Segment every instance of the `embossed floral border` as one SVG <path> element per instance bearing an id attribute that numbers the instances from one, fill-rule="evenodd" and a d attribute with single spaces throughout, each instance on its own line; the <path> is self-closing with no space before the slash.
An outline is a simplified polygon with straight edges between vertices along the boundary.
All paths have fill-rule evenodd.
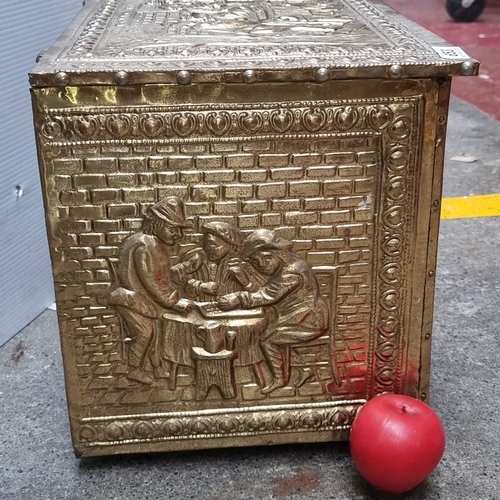
<path id="1" fill-rule="evenodd" d="M 235 438 L 242 438 L 250 436 L 302 432 L 339 431 L 348 429 L 352 424 L 358 410 L 366 400 L 355 400 L 295 405 L 294 404 L 218 410 L 207 410 L 196 412 L 177 412 L 143 415 L 134 415 L 119 417 L 98 417 L 82 418 L 77 435 L 80 448 L 110 446 L 129 444 L 163 442 L 194 439 Z"/>
<path id="2" fill-rule="evenodd" d="M 224 140 L 238 141 L 248 140 L 310 137 L 314 138 L 318 134 L 342 134 L 357 135 L 381 133 L 401 126 L 397 112 L 413 102 L 415 98 L 380 98 L 343 101 L 310 101 L 279 103 L 269 103 L 265 105 L 198 105 L 179 107 L 172 106 L 124 107 L 117 114 L 116 107 L 47 109 L 39 126 L 42 138 L 53 146 L 62 146 L 92 143 L 136 143 L 161 144 L 179 141 Z M 394 138 L 399 140 L 396 130 Z"/>

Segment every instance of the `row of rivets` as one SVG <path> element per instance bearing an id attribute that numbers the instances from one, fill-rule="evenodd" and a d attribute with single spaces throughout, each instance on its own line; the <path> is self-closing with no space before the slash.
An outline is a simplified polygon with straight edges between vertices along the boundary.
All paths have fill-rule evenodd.
<path id="1" fill-rule="evenodd" d="M 177 82 L 181 85 L 189 85 L 192 81 L 192 77 L 191 72 L 184 70 L 178 72 L 177 77 Z M 124 71 L 118 71 L 115 76 L 115 82 L 119 85 L 126 85 L 130 83 L 130 77 L 128 73 Z M 55 75 L 55 83 L 59 86 L 67 86 L 69 83 L 69 75 L 64 72 L 60 72 Z M 329 80 L 330 76 L 329 70 L 325 68 L 319 68 L 316 72 L 316 80 L 319 82 L 324 82 Z M 257 73 L 253 70 L 246 70 L 243 74 L 243 82 L 250 84 L 257 81 Z"/>
<path id="2" fill-rule="evenodd" d="M 189 85 L 192 81 L 192 76 L 190 72 L 185 70 L 177 72 L 177 82 L 181 85 Z M 130 75 L 125 71 L 118 71 L 115 75 L 115 80 L 116 84 L 122 86 L 130 84 Z M 69 85 L 70 79 L 69 75 L 65 72 L 58 72 L 55 76 L 55 82 L 57 86 L 65 86 Z M 258 78 L 256 71 L 252 70 L 246 70 L 242 77 L 244 82 L 248 84 L 255 83 Z M 319 82 L 324 82 L 328 80 L 330 76 L 329 70 L 325 68 L 321 68 L 316 71 L 316 80 Z"/>
<path id="3" fill-rule="evenodd" d="M 467 76 L 471 76 L 475 73 L 476 64 L 472 61 L 467 61 L 461 64 L 461 75 Z M 403 75 L 403 70 L 402 66 L 398 65 L 393 65 L 388 69 L 388 74 L 391 79 L 400 79 Z"/>
<path id="4" fill-rule="evenodd" d="M 181 85 L 189 85 L 192 81 L 192 74 L 186 70 L 182 70 L 177 73 L 177 82 Z M 388 70 L 388 76 L 392 79 L 401 79 L 404 73 L 403 67 L 399 65 L 392 65 Z M 125 71 L 118 71 L 115 76 L 115 82 L 119 85 L 128 85 L 130 82 L 130 75 Z M 330 78 L 330 70 L 323 67 L 318 69 L 315 74 L 316 81 L 321 82 L 327 82 Z M 57 86 L 65 86 L 69 85 L 70 77 L 66 72 L 58 72 L 55 76 L 55 82 Z M 242 76 L 243 81 L 248 84 L 255 83 L 258 79 L 257 72 L 253 70 L 245 70 Z M 467 76 L 473 75 L 475 70 L 475 63 L 472 61 L 465 61 L 461 67 L 461 74 Z"/>

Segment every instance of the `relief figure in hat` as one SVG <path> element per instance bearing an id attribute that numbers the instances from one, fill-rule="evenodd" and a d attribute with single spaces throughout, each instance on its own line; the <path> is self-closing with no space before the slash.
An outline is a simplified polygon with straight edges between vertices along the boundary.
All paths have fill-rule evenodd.
<path id="1" fill-rule="evenodd" d="M 172 281 L 182 289 L 187 297 L 200 303 L 217 301 L 217 297 L 243 290 L 257 290 L 263 278 L 251 265 L 241 259 L 241 254 L 244 238 L 239 229 L 226 222 L 210 222 L 200 226 L 203 237 L 202 247 L 194 248 L 181 257 L 180 262 L 172 267 Z M 255 365 L 264 359 L 258 343 L 260 332 L 254 327 L 240 327 L 235 342 L 235 347 L 238 352 L 237 365 L 246 366 Z"/>
<path id="2" fill-rule="evenodd" d="M 221 295 L 245 289 L 251 289 L 253 285 L 251 274 L 255 278 L 255 271 L 239 258 L 243 245 L 243 237 L 239 229 L 225 222 L 211 222 L 200 226 L 203 237 L 202 247 L 195 248 L 186 253 L 178 264 L 172 267 L 172 280 L 182 286 L 187 296 L 192 299 L 213 301 L 214 296 Z"/>
<path id="3" fill-rule="evenodd" d="M 329 308 L 320 292 L 320 286 L 310 265 L 302 258 L 291 250 L 292 244 L 273 230 L 259 229 L 248 236 L 244 243 L 243 256 L 257 271 L 266 277 L 265 283 L 256 291 L 242 290 L 219 297 L 218 302 L 219 307 L 224 310 L 257 308 L 261 307 L 271 309 L 276 314 L 260 337 L 259 343 L 272 375 L 272 380 L 260 390 L 264 395 L 287 385 L 290 380 L 290 365 L 289 346 L 309 342 L 325 334 L 329 328 Z"/>
<path id="4" fill-rule="evenodd" d="M 170 274 L 171 265 L 170 260 L 171 247 L 183 236 L 184 230 L 192 226 L 186 218 L 185 204 L 180 198 L 172 196 L 160 201 L 150 208 L 144 218 L 141 230 L 125 239 L 121 245 L 118 256 L 118 261 L 114 266 L 116 285 L 109 298 L 109 304 L 116 308 L 128 337 L 128 379 L 145 384 L 153 383 L 152 374 L 157 377 L 164 376 L 159 344 L 161 340 L 161 318 L 165 310 L 174 310 L 183 313 L 189 308 L 190 301 L 181 298 L 171 281 Z"/>

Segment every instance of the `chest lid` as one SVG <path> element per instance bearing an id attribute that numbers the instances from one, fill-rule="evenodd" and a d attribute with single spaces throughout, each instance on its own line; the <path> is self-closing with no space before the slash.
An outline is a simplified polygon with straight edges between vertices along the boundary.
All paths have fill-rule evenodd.
<path id="1" fill-rule="evenodd" d="M 401 16 L 379 1 L 349 0 L 89 0 L 73 23 L 49 51 L 45 53 L 30 75 L 33 87 L 77 85 L 112 85 L 121 84 L 229 82 L 280 81 L 325 81 L 329 79 L 442 77 L 477 74 L 479 64 L 464 52 Z"/>

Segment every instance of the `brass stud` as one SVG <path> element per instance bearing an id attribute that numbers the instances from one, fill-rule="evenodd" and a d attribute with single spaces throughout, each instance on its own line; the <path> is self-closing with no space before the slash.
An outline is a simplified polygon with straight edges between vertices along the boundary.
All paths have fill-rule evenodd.
<path id="1" fill-rule="evenodd" d="M 69 85 L 70 79 L 69 75 L 65 72 L 58 72 L 55 76 L 55 84 L 58 86 L 64 87 L 68 85 Z"/>
<path id="2" fill-rule="evenodd" d="M 425 335 L 425 339 L 428 340 L 430 339 L 431 335 L 430 333 L 426 333 Z"/>
<path id="3" fill-rule="evenodd" d="M 475 70 L 475 66 L 474 62 L 470 61 L 467 61 L 461 64 L 461 74 L 465 76 L 469 76 L 473 75 Z"/>
<path id="4" fill-rule="evenodd" d="M 402 77 L 403 75 L 403 68 L 399 65 L 396 64 L 391 66 L 388 71 L 388 74 L 391 79 L 398 79 Z"/>
<path id="5" fill-rule="evenodd" d="M 115 76 L 115 82 L 119 85 L 128 85 L 130 81 L 130 75 L 125 71 L 118 71 Z"/>
<path id="6" fill-rule="evenodd" d="M 324 82 L 329 80 L 330 76 L 330 71 L 326 68 L 322 67 L 317 70 L 315 76 L 317 81 L 320 82 Z"/>
<path id="7" fill-rule="evenodd" d="M 184 70 L 177 72 L 177 82 L 181 85 L 187 85 L 191 84 L 192 80 L 192 76 L 190 72 L 185 70 Z"/>
<path id="8" fill-rule="evenodd" d="M 427 393 L 423 392 L 421 394 L 421 398 L 422 400 L 426 400 L 427 398 Z"/>
<path id="9" fill-rule="evenodd" d="M 248 84 L 249 84 L 253 83 L 257 81 L 257 73 L 253 70 L 246 70 L 243 74 L 243 81 Z"/>
<path id="10" fill-rule="evenodd" d="M 432 270 L 428 272 L 428 276 L 430 277 L 434 277 L 435 275 L 435 271 Z"/>

